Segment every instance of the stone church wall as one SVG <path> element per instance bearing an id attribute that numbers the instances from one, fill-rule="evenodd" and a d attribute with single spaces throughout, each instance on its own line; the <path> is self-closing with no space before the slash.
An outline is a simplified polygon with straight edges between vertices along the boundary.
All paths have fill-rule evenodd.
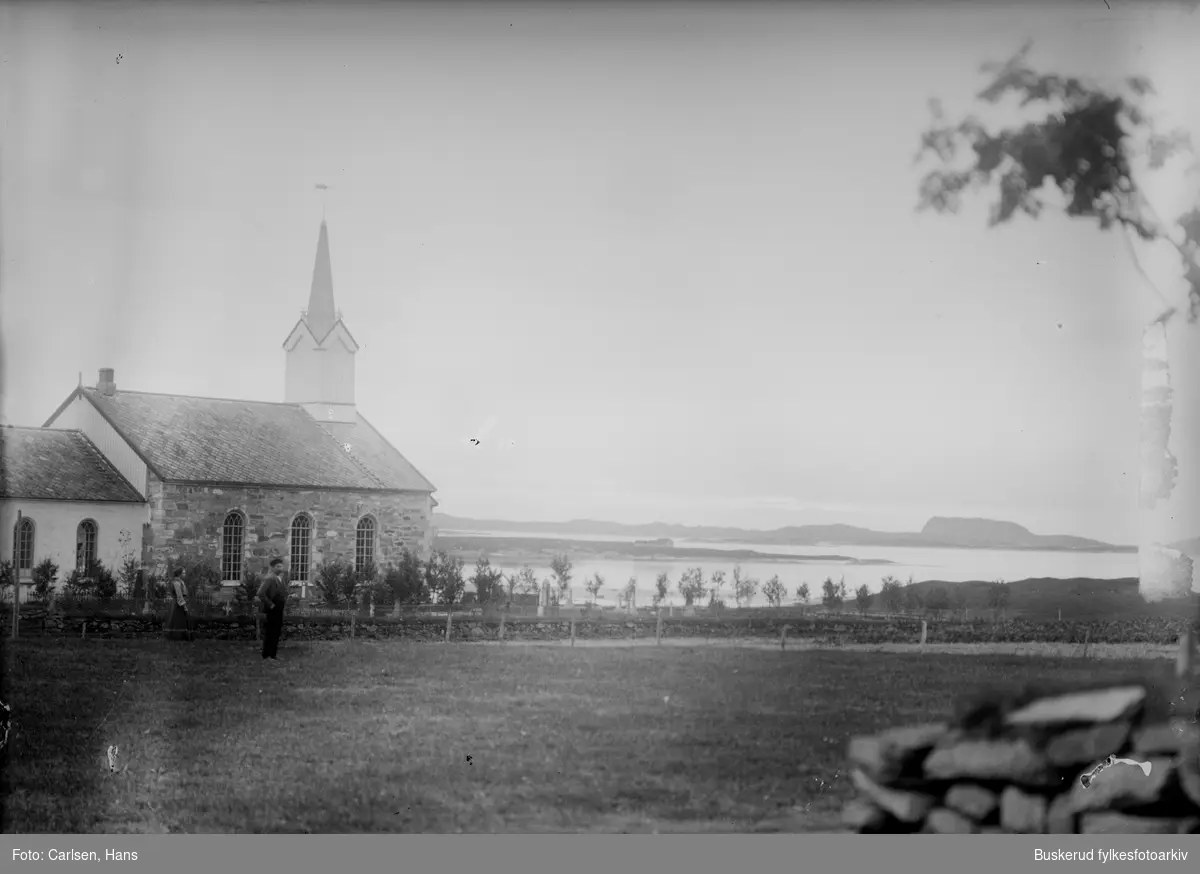
<path id="1" fill-rule="evenodd" d="M 246 517 L 243 569 L 260 573 L 274 555 L 289 557 L 291 520 L 302 511 L 312 516 L 311 560 L 314 568 L 326 560 L 354 561 L 357 522 L 365 515 L 373 515 L 377 526 L 375 559 L 379 565 L 397 560 L 405 546 L 426 557 L 432 545 L 431 496 L 421 493 L 381 493 L 347 491 L 198 486 L 165 483 L 150 475 L 151 522 L 143 534 L 143 559 L 149 570 L 162 574 L 174 563 L 209 562 L 219 570 L 223 522 L 229 511 L 240 510 Z"/>

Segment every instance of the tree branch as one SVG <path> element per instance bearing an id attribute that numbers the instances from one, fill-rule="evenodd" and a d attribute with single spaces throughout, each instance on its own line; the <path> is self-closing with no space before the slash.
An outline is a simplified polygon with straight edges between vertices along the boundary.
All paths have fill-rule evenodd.
<path id="1" fill-rule="evenodd" d="M 1132 229 L 1127 223 L 1121 222 L 1123 232 L 1122 237 L 1125 241 L 1127 250 L 1136 269 L 1146 284 L 1154 293 L 1163 304 L 1164 312 L 1157 317 L 1153 322 L 1161 322 L 1165 325 L 1175 313 L 1177 309 L 1167 298 L 1145 270 L 1133 244 Z"/>

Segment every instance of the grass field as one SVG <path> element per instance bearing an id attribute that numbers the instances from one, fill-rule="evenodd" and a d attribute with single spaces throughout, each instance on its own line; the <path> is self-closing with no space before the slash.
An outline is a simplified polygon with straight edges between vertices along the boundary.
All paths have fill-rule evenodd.
<path id="1" fill-rule="evenodd" d="M 582 647 L 344 642 L 284 644 L 279 664 L 263 665 L 253 645 L 208 640 L 189 644 L 44 638 L 8 642 L 2 699 L 12 706 L 14 727 L 1 786 L 4 832 L 441 832 L 820 831 L 836 829 L 841 802 L 852 793 L 843 764 L 848 736 L 902 723 L 947 717 L 957 695 L 984 684 L 1012 686 L 1033 682 L 1087 683 L 1119 678 L 1168 679 L 1168 661 L 1101 661 L 1013 656 L 769 650 L 719 647 Z M 105 749 L 119 745 L 118 773 L 109 773 Z"/>

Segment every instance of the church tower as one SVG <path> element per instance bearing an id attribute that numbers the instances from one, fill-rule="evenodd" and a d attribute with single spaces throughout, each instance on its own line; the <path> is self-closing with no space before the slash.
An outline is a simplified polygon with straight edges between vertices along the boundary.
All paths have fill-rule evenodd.
<path id="1" fill-rule="evenodd" d="M 359 347 L 343 323 L 334 303 L 331 263 L 327 227 L 323 218 L 320 228 L 308 306 L 283 345 L 286 354 L 285 401 L 302 405 L 317 421 L 335 423 L 353 423 L 357 419 L 355 403 L 355 356 Z"/>

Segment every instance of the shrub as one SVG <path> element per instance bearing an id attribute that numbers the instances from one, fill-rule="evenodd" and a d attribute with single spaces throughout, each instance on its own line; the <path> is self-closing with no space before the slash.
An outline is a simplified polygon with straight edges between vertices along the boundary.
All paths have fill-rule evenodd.
<path id="1" fill-rule="evenodd" d="M 167 587 L 166 582 L 154 573 L 150 573 L 145 578 L 145 597 L 149 600 L 156 601 L 164 599 L 167 594 Z"/>
<path id="2" fill-rule="evenodd" d="M 756 594 L 758 585 L 757 580 L 743 575 L 740 565 L 733 569 L 733 585 L 735 601 L 738 607 L 749 606 Z"/>
<path id="3" fill-rule="evenodd" d="M 634 575 L 628 581 L 622 592 L 623 601 L 625 608 L 631 608 L 636 602 L 637 579 Z"/>
<path id="4" fill-rule="evenodd" d="M 558 599 L 560 603 L 564 600 L 572 578 L 572 563 L 567 553 L 554 555 L 550 565 L 557 588 Z"/>
<path id="5" fill-rule="evenodd" d="M 359 580 L 354 567 L 343 561 L 334 559 L 324 561 L 317 569 L 313 583 L 325 604 L 333 607 L 340 606 L 353 599 L 359 587 Z"/>
<path id="6" fill-rule="evenodd" d="M 501 571 L 491 567 L 489 559 L 484 556 L 480 556 L 477 561 L 474 574 L 471 581 L 476 590 L 476 598 L 480 604 L 486 604 L 493 603 L 502 599 L 504 594 L 503 575 Z"/>
<path id="7" fill-rule="evenodd" d="M 668 574 L 664 572 L 657 575 L 655 586 L 655 594 L 653 600 L 653 604 L 655 608 L 659 607 L 666 599 L 668 594 L 669 578 Z"/>
<path id="8" fill-rule="evenodd" d="M 510 577 L 509 588 L 510 596 L 514 594 L 530 596 L 537 596 L 541 590 L 541 585 L 538 581 L 536 573 L 532 567 L 524 564 L 520 572 Z"/>
<path id="9" fill-rule="evenodd" d="M 780 607 L 784 598 L 786 597 L 786 589 L 779 579 L 778 575 L 773 575 L 764 586 L 763 591 L 764 596 L 767 600 L 769 605 L 774 608 Z M 805 595 L 807 595 L 807 590 L 805 586 Z"/>
<path id="10" fill-rule="evenodd" d="M 117 580 L 109 569 L 97 560 L 88 571 L 95 581 L 95 595 L 102 600 L 109 600 L 117 594 L 118 588 Z"/>
<path id="11" fill-rule="evenodd" d="M 846 594 L 844 581 L 835 585 L 831 578 L 827 576 L 822 585 L 822 604 L 828 609 L 833 609 L 840 608 L 844 603 Z"/>
<path id="12" fill-rule="evenodd" d="M 585 582 L 585 589 L 590 599 L 589 603 L 595 603 L 598 599 L 600 593 L 605 583 L 604 577 L 596 572 L 592 577 Z"/>
<path id="13" fill-rule="evenodd" d="M 59 567 L 51 558 L 46 558 L 32 569 L 32 579 L 33 585 L 32 596 L 37 602 L 45 603 L 50 600 L 53 587 L 58 577 Z"/>
<path id="14" fill-rule="evenodd" d="M 692 606 L 698 602 L 702 601 L 707 590 L 701 568 L 689 568 L 682 575 L 677 587 L 684 600 L 686 606 Z"/>
<path id="15" fill-rule="evenodd" d="M 384 576 L 384 583 L 390 591 L 394 603 L 405 604 L 419 604 L 428 602 L 429 594 L 426 588 L 422 565 L 417 555 L 406 547 L 401 553 L 398 565 L 389 566 Z"/>
<path id="16" fill-rule="evenodd" d="M 122 596 L 128 598 L 134 598 L 138 597 L 135 591 L 139 586 L 140 561 L 134 557 L 131 547 L 131 534 L 126 530 L 121 530 L 118 538 L 122 548 L 122 559 L 116 576 L 119 583 L 119 589 Z"/>
<path id="17" fill-rule="evenodd" d="M 192 565 L 184 571 L 184 582 L 189 602 L 196 603 L 208 600 L 215 591 L 221 589 L 221 576 L 212 566 L 206 563 L 200 562 Z"/>
<path id="18" fill-rule="evenodd" d="M 234 590 L 234 602 L 244 608 L 253 608 L 255 599 L 261 582 L 260 576 L 253 571 L 246 571 L 242 579 Z"/>
<path id="19" fill-rule="evenodd" d="M 716 570 L 710 575 L 709 607 L 717 610 L 725 608 L 725 603 L 721 593 L 725 580 L 725 572 L 722 570 Z"/>
<path id="20" fill-rule="evenodd" d="M 861 614 L 865 614 L 869 609 L 873 600 L 873 595 L 869 590 L 866 584 L 862 584 L 856 592 L 855 599 L 857 608 Z"/>
<path id="21" fill-rule="evenodd" d="M 904 601 L 904 594 L 900 582 L 893 576 L 889 575 L 883 578 L 881 590 L 879 594 L 885 610 L 890 613 L 897 613 L 901 611 Z"/>
<path id="22" fill-rule="evenodd" d="M 430 594 L 438 604 L 452 606 L 461 601 L 467 583 L 462 575 L 463 563 L 460 558 L 451 556 L 443 550 L 433 553 L 425 564 L 425 584 Z"/>
<path id="23" fill-rule="evenodd" d="M 104 601 L 110 600 L 117 595 L 118 589 L 117 581 L 110 570 L 99 560 L 94 560 L 83 570 L 73 569 L 64 582 L 63 590 L 65 596 L 74 600 L 85 600 L 98 599 Z"/>

